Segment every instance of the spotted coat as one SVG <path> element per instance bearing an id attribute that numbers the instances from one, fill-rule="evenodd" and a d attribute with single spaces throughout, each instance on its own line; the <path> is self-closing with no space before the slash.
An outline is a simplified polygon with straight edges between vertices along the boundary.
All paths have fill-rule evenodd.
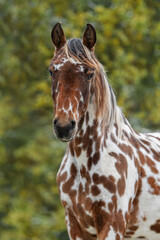
<path id="1" fill-rule="evenodd" d="M 66 43 L 60 24 L 57 24 L 52 31 L 52 40 L 57 49 L 54 57 L 51 62 L 50 71 L 56 71 L 57 76 L 53 76 L 52 94 L 55 104 L 55 112 L 54 129 L 58 138 L 63 141 L 68 141 L 68 147 L 57 175 L 57 182 L 62 203 L 65 209 L 65 216 L 68 233 L 71 240 L 130 240 L 144 239 L 147 240 L 160 240 L 160 133 L 145 134 L 135 132 L 114 102 L 114 97 L 112 89 L 108 87 L 111 101 L 111 107 L 115 109 L 115 114 L 111 112 L 110 117 L 113 121 L 104 123 L 102 115 L 97 116 L 99 110 L 96 107 L 96 99 L 97 89 L 92 88 L 92 82 L 87 85 L 85 93 L 77 83 L 79 78 L 83 82 L 83 75 L 85 71 L 85 67 L 84 63 L 75 62 L 74 58 L 71 60 L 63 49 Z M 83 44 L 92 52 L 93 46 L 86 42 L 86 34 L 94 35 L 95 31 L 91 25 L 88 25 L 83 37 Z M 61 38 L 63 43 L 57 43 L 55 29 L 61 31 Z M 104 84 L 100 92 L 107 89 Z M 98 81 L 98 77 L 96 77 L 91 81 Z M 72 47 L 73 52 L 77 51 Z M 92 40 L 96 36 L 91 36 Z M 70 125 L 70 132 L 68 129 Z"/>

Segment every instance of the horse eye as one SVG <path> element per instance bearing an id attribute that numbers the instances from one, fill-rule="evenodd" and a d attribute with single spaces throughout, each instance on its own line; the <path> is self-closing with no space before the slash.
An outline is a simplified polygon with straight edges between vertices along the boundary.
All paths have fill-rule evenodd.
<path id="1" fill-rule="evenodd" d="M 94 75 L 94 73 L 90 73 L 92 74 L 88 75 L 88 80 L 90 80 Z"/>
<path id="2" fill-rule="evenodd" d="M 50 76 L 53 77 L 56 75 L 50 70 L 49 69 Z"/>

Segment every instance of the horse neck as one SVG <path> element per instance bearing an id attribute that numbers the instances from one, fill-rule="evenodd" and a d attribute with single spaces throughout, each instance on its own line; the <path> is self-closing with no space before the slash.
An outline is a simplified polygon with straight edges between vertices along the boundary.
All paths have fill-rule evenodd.
<path id="1" fill-rule="evenodd" d="M 93 99 L 88 104 L 87 110 L 84 115 L 80 121 L 79 126 L 79 130 L 76 136 L 69 144 L 69 149 L 72 157 L 76 159 L 76 160 L 79 165 L 83 164 L 87 164 L 91 161 L 96 163 L 99 159 L 102 154 L 107 151 L 111 151 L 113 146 L 117 145 L 122 142 L 123 134 L 127 136 L 134 135 L 134 131 L 128 122 L 122 114 L 116 103 L 116 100 L 113 92 L 109 86 L 104 88 L 106 92 L 105 95 L 110 97 L 107 99 L 106 104 L 110 101 L 110 107 L 113 108 L 109 115 L 111 122 L 107 118 L 109 110 L 108 106 L 104 106 L 103 115 L 98 117 L 97 116 L 97 112 L 96 105 Z"/>

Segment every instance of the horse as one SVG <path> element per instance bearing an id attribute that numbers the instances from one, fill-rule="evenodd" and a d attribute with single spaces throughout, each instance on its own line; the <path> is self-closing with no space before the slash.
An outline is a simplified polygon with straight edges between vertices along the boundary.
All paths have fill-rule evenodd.
<path id="1" fill-rule="evenodd" d="M 87 24 L 82 40 L 78 38 L 72 38 L 67 41 L 60 23 L 56 23 L 51 32 L 51 38 L 55 47 L 55 51 L 49 67 L 52 83 L 51 89 L 54 106 L 55 117 L 53 121 L 53 127 L 56 137 L 61 141 L 68 142 L 68 146 L 57 175 L 57 180 L 61 201 L 65 211 L 65 217 L 69 238 L 72 240 L 135 240 L 139 239 L 154 240 L 160 240 L 160 133 L 139 133 L 134 130 L 117 105 L 115 94 L 107 80 L 107 76 L 103 67 L 95 56 L 94 52 L 96 41 L 96 32 L 94 28 L 91 24 Z"/>

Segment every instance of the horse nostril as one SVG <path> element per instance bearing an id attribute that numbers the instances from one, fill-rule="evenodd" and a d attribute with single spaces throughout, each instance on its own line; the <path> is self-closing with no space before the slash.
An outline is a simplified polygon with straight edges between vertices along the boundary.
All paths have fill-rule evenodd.
<path id="1" fill-rule="evenodd" d="M 56 119 L 55 118 L 53 122 L 54 126 L 56 125 L 58 120 Z"/>
<path id="2" fill-rule="evenodd" d="M 75 129 L 76 122 L 72 120 L 71 123 L 72 130 L 74 127 Z"/>

